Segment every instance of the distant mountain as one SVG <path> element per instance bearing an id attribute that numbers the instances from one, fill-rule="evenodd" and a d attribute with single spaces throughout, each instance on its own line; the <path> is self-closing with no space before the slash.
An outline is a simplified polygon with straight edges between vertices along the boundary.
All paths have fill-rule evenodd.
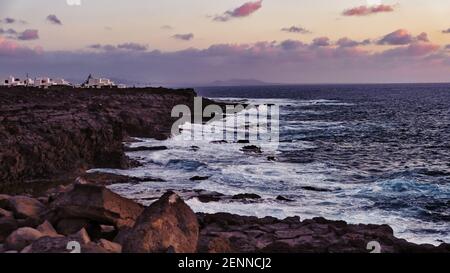
<path id="1" fill-rule="evenodd" d="M 212 86 L 254 86 L 273 85 L 278 85 L 278 83 L 270 83 L 258 80 L 252 79 L 232 79 L 228 80 L 218 80 L 210 83 L 209 85 Z"/>

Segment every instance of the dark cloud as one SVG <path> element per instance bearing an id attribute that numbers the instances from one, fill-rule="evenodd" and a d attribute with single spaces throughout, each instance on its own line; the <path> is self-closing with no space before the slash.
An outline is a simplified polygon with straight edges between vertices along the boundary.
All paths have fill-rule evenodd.
<path id="1" fill-rule="evenodd" d="M 0 28 L 0 35 L 5 35 L 11 37 L 15 37 L 17 35 L 17 31 L 11 28 L 7 29 Z"/>
<path id="2" fill-rule="evenodd" d="M 450 34 L 450 28 L 447 29 L 442 31 L 442 33 L 446 34 Z"/>
<path id="3" fill-rule="evenodd" d="M 232 10 L 226 12 L 220 15 L 215 16 L 213 19 L 215 21 L 225 22 L 230 20 L 234 18 L 240 18 L 249 16 L 258 10 L 262 7 L 262 0 L 257 1 L 245 3 L 239 7 Z"/>
<path id="4" fill-rule="evenodd" d="M 62 21 L 55 15 L 53 14 L 46 16 L 46 20 L 52 24 L 57 25 L 62 25 Z"/>
<path id="5" fill-rule="evenodd" d="M 11 18 L 12 17 L 7 17 L 3 19 L 0 19 L 0 23 L 5 24 L 27 24 L 27 22 L 23 20 L 19 19 Z"/>
<path id="6" fill-rule="evenodd" d="M 328 37 L 318 37 L 320 38 L 315 38 L 313 41 L 312 46 L 319 47 L 326 47 L 331 45 L 330 40 Z"/>
<path id="7" fill-rule="evenodd" d="M 374 6 L 361 6 L 345 10 L 342 14 L 345 16 L 366 16 L 381 13 L 392 12 L 394 11 L 394 7 L 390 5 L 376 5 Z"/>
<path id="8" fill-rule="evenodd" d="M 280 43 L 280 47 L 285 50 L 296 50 L 300 48 L 305 46 L 306 44 L 300 41 L 296 40 L 285 40 Z"/>
<path id="9" fill-rule="evenodd" d="M 294 26 L 290 26 L 292 27 L 282 28 L 281 31 L 293 33 L 306 34 L 312 33 L 310 31 L 302 27 Z"/>
<path id="10" fill-rule="evenodd" d="M 146 45 L 135 43 L 123 43 L 118 45 L 117 48 L 122 49 L 133 51 L 146 51 L 148 49 L 148 45 Z"/>
<path id="11" fill-rule="evenodd" d="M 23 41 L 31 40 L 35 40 L 39 39 L 39 34 L 38 30 L 34 29 L 28 29 L 24 31 L 17 34 L 16 38 L 19 40 L 25 40 Z"/>
<path id="12" fill-rule="evenodd" d="M 190 33 L 186 34 L 176 34 L 172 36 L 173 38 L 178 40 L 189 41 L 193 39 L 194 38 L 194 34 Z"/>
<path id="13" fill-rule="evenodd" d="M 380 40 L 378 42 L 379 45 L 407 45 L 417 41 L 428 42 L 429 42 L 428 36 L 424 32 L 415 37 L 408 31 L 404 29 L 400 29 L 386 35 Z"/>
<path id="14" fill-rule="evenodd" d="M 324 37 L 315 39 L 311 44 L 296 40 L 288 40 L 279 42 L 265 41 L 249 44 L 216 44 L 204 49 L 192 48 L 173 52 L 149 51 L 132 51 L 125 49 L 118 49 L 119 45 L 92 45 L 93 51 L 60 51 L 37 54 L 30 48 L 25 48 L 6 40 L 0 40 L 0 74 L 19 74 L 29 70 L 36 74 L 57 74 L 68 78 L 83 79 L 90 71 L 118 78 L 126 78 L 132 81 L 141 81 L 167 84 L 172 83 L 207 83 L 218 79 L 237 78 L 253 78 L 276 82 L 298 83 L 329 82 L 387 82 L 410 81 L 441 81 L 447 79 L 450 72 L 450 58 L 446 50 L 433 43 L 416 40 L 409 44 L 390 47 L 383 51 L 364 50 L 352 43 L 350 38 L 343 38 L 336 41 Z M 29 52 L 26 57 L 16 52 Z M 107 50 L 109 46 L 114 50 Z"/>
<path id="15" fill-rule="evenodd" d="M 339 39 L 336 43 L 337 46 L 342 47 L 354 47 L 367 45 L 371 44 L 371 40 L 369 39 L 367 39 L 363 41 L 356 41 L 346 37 L 343 38 Z"/>
<path id="16" fill-rule="evenodd" d="M 131 51 L 137 51 L 137 52 L 141 51 L 145 51 L 148 49 L 148 45 L 141 44 L 129 42 L 130 43 L 124 43 L 116 45 L 112 45 L 108 44 L 105 45 L 101 44 L 96 44 L 90 45 L 87 47 L 91 49 L 98 50 L 108 52 L 120 50 Z"/>

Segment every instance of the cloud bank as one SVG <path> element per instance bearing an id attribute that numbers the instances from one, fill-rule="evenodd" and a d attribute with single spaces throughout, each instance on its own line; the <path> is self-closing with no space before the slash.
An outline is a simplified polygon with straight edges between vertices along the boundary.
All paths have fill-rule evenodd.
<path id="1" fill-rule="evenodd" d="M 250 78 L 273 82 L 298 83 L 342 83 L 365 82 L 429 82 L 450 80 L 450 51 L 429 41 L 426 32 L 416 36 L 405 30 L 397 30 L 377 39 L 368 39 L 359 41 L 346 37 L 334 40 L 327 37 L 318 37 L 307 43 L 303 41 L 292 39 L 280 41 L 264 41 L 246 44 L 215 44 L 203 49 L 192 48 L 171 52 L 164 52 L 157 50 L 150 50 L 148 46 L 130 42 L 113 45 L 96 44 L 88 46 L 88 50 L 68 51 L 44 51 L 19 45 L 17 41 L 0 38 L 0 76 L 12 74 L 22 74 L 26 71 L 41 75 L 54 75 L 72 79 L 82 79 L 93 70 L 97 74 L 115 78 L 138 82 L 151 82 L 157 84 L 174 84 L 185 85 L 207 83 L 216 80 L 232 78 Z M 365 45 L 372 44 L 377 50 Z"/>

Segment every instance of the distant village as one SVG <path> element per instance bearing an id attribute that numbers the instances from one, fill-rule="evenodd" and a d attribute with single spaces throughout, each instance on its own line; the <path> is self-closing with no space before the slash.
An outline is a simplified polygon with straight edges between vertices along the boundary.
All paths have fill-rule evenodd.
<path id="1" fill-rule="evenodd" d="M 112 80 L 105 78 L 96 78 L 91 75 L 89 75 L 87 79 L 81 84 L 74 84 L 62 78 L 39 77 L 33 79 L 27 76 L 23 78 L 18 78 L 11 76 L 5 79 L 1 79 L 0 83 L 0 87 L 31 87 L 42 88 L 46 89 L 54 86 L 58 86 L 78 88 L 91 88 L 95 89 L 112 88 L 127 88 L 127 86 L 123 84 L 115 84 Z"/>

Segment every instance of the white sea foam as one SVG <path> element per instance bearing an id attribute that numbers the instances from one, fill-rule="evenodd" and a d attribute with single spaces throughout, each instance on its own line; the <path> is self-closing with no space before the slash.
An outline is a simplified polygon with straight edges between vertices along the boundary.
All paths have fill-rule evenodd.
<path id="1" fill-rule="evenodd" d="M 441 223 L 427 222 L 410 216 L 401 211 L 387 211 L 375 206 L 375 199 L 381 196 L 387 198 L 402 198 L 406 196 L 433 195 L 440 197 L 448 196 L 449 192 L 439 186 L 429 189 L 426 185 L 408 184 L 413 182 L 398 182 L 397 186 L 391 181 L 368 184 L 352 184 L 345 180 L 349 174 L 341 170 L 331 168 L 324 163 L 316 163 L 298 164 L 286 162 L 269 162 L 266 156 L 278 156 L 281 151 L 300 151 L 315 148 L 315 143 L 303 141 L 282 142 L 274 149 L 262 146 L 262 154 L 246 154 L 240 150 L 247 144 L 230 143 L 212 144 L 208 138 L 196 141 L 183 141 L 183 134 L 190 134 L 191 124 L 185 124 L 182 134 L 167 140 L 139 139 L 141 143 L 135 143 L 130 146 L 167 146 L 168 150 L 132 152 L 128 155 L 145 163 L 145 165 L 131 170 L 114 170 L 110 169 L 92 170 L 116 173 L 138 177 L 152 176 L 164 179 L 167 182 L 152 182 L 136 184 L 121 184 L 109 186 L 111 189 L 127 197 L 135 199 L 145 204 L 149 204 L 165 190 L 170 189 L 181 191 L 185 189 L 199 189 L 218 192 L 228 195 L 243 193 L 254 193 L 262 196 L 264 201 L 253 203 L 228 202 L 202 203 L 195 198 L 186 201 L 196 212 L 227 212 L 261 217 L 268 216 L 282 218 L 299 215 L 302 219 L 320 216 L 330 219 L 343 220 L 353 223 L 363 223 L 388 224 L 393 227 L 397 236 L 419 243 L 427 243 L 438 244 L 436 238 L 449 242 L 449 228 Z M 338 106 L 351 106 L 351 104 L 330 100 L 303 101 L 278 99 L 247 99 L 246 103 L 260 104 L 265 103 L 274 103 L 284 106 L 294 106 L 296 112 L 303 106 L 319 105 Z M 292 130 L 341 128 L 348 125 L 341 122 L 315 121 L 299 121 L 288 122 L 281 130 Z M 278 194 L 296 200 L 293 202 L 285 202 L 275 201 Z M 191 181 L 190 178 L 197 175 L 210 177 L 204 181 Z M 253 129 L 254 115 L 250 115 L 249 128 Z M 328 191 L 314 191 L 313 188 L 330 190 Z M 428 234 L 423 230 L 433 230 Z M 199 147 L 194 151 L 191 146 Z"/>

